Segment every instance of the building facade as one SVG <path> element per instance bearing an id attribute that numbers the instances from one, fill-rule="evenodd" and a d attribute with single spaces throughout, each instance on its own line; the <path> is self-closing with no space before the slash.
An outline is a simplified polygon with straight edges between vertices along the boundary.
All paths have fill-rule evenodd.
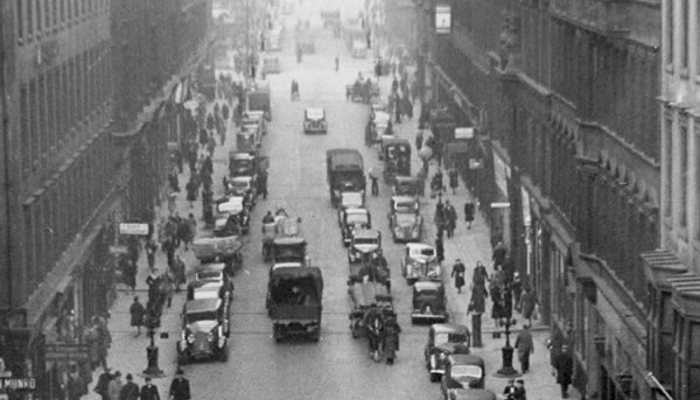
<path id="1" fill-rule="evenodd" d="M 645 255 L 650 292 L 650 307 L 648 331 L 649 338 L 648 353 L 649 368 L 661 385 L 668 389 L 675 399 L 692 399 L 700 396 L 700 326 L 700 301 L 697 284 L 700 280 L 700 51 L 700 3 L 696 0 L 664 0 L 662 9 L 661 74 L 662 89 L 659 99 L 661 118 L 660 124 L 661 138 L 660 154 L 661 166 L 661 209 L 660 214 L 661 244 L 658 250 Z"/>
<path id="2" fill-rule="evenodd" d="M 155 178 L 166 176 L 168 129 L 166 105 L 177 82 L 172 77 L 193 61 L 193 53 L 206 42 L 211 11 L 207 0 L 149 1 L 65 0 L 25 1 L 0 1 L 1 73 L 2 147 L 0 213 L 0 354 L 15 377 L 33 377 L 38 381 L 34 397 L 57 398 L 56 383 L 67 369 L 69 356 L 62 351 L 75 344 L 73 357 L 81 368 L 87 355 L 81 333 L 92 317 L 107 312 L 114 295 L 114 259 L 109 247 L 119 244 L 117 225 L 146 215 L 159 194 L 158 187 L 164 180 L 144 182 L 142 172 Z M 148 136 L 146 145 L 129 138 Z M 122 23 L 133 23 L 136 31 L 127 31 Z M 143 135 L 128 134 L 130 129 Z"/>
<path id="3" fill-rule="evenodd" d="M 422 18 L 427 47 L 424 78 L 428 99 L 445 104 L 475 125 L 477 156 L 471 170 L 463 172 L 497 238 L 504 241 L 514 265 L 538 299 L 545 323 L 574 341 L 575 385 L 585 396 L 602 399 L 650 399 L 654 389 L 647 379 L 647 341 L 648 289 L 643 256 L 659 246 L 660 131 L 659 125 L 661 1 L 549 0 L 486 0 L 433 2 L 415 1 Z M 451 5 L 451 33 L 436 35 L 432 21 L 436 3 Z"/>

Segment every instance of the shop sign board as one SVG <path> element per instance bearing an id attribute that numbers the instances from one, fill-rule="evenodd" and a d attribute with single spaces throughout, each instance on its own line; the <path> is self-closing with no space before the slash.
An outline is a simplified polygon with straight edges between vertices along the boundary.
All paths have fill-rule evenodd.
<path id="1" fill-rule="evenodd" d="M 147 236 L 149 233 L 149 225 L 145 223 L 119 223 L 119 234 L 124 235 L 130 235 Z"/>
<path id="2" fill-rule="evenodd" d="M 89 349 L 87 345 L 83 344 L 76 344 L 57 343 L 53 344 L 45 344 L 45 359 L 48 361 L 65 361 L 70 360 L 77 361 L 89 359 Z"/>
<path id="3" fill-rule="evenodd" d="M 437 34 L 449 34 L 451 31 L 451 5 L 435 5 L 435 28 Z"/>

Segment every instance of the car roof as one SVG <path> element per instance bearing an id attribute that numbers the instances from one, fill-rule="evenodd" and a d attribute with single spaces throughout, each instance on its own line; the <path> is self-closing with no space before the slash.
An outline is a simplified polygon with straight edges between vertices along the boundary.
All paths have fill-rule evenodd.
<path id="1" fill-rule="evenodd" d="M 296 245 L 305 244 L 306 242 L 304 238 L 300 237 L 284 237 L 282 238 L 275 238 L 273 243 L 277 245 Z"/>
<path id="2" fill-rule="evenodd" d="M 401 145 L 410 146 L 410 143 L 407 139 L 403 138 L 397 138 L 392 135 L 392 136 L 387 137 L 386 135 L 383 139 L 384 145 Z"/>
<path id="3" fill-rule="evenodd" d="M 374 122 L 380 122 L 377 120 L 381 120 L 384 122 L 388 122 L 391 118 L 390 114 L 384 111 L 380 110 L 379 110 L 375 112 Z"/>
<path id="4" fill-rule="evenodd" d="M 433 246 L 425 243 L 419 242 L 408 242 L 410 243 L 406 243 L 406 247 L 412 250 L 435 249 Z"/>
<path id="5" fill-rule="evenodd" d="M 298 268 L 303 267 L 302 263 L 298 262 L 287 262 L 283 263 L 279 263 L 273 264 L 272 269 L 273 271 L 285 269 L 283 268 Z"/>
<path id="6" fill-rule="evenodd" d="M 212 298 L 210 299 L 202 299 L 190 300 L 185 303 L 185 313 L 193 313 L 207 311 L 218 310 L 221 303 L 221 299 L 217 298 Z"/>
<path id="7" fill-rule="evenodd" d="M 254 158 L 255 157 L 251 154 L 247 152 L 231 152 L 230 154 L 229 152 L 229 157 L 238 160 L 244 160 L 242 159 L 249 160 L 253 160 Z"/>
<path id="8" fill-rule="evenodd" d="M 249 183 L 251 182 L 253 177 L 249 176 L 237 176 L 229 178 L 230 181 L 235 182 L 242 182 Z"/>
<path id="9" fill-rule="evenodd" d="M 324 108 L 316 107 L 309 107 L 311 108 L 306 108 L 305 111 L 308 114 L 314 114 L 321 115 L 325 114 L 325 112 Z"/>
<path id="10" fill-rule="evenodd" d="M 418 291 L 431 290 L 437 290 L 443 287 L 443 283 L 441 281 L 425 280 L 419 280 L 414 283 L 414 290 Z"/>
<path id="11" fill-rule="evenodd" d="M 356 238 L 376 238 L 380 237 L 380 233 L 378 230 L 370 229 L 360 229 L 355 231 L 354 236 Z"/>
<path id="12" fill-rule="evenodd" d="M 468 329 L 465 325 L 450 323 L 438 323 L 431 325 L 431 329 L 437 333 L 459 333 L 466 334 L 470 331 Z"/>
<path id="13" fill-rule="evenodd" d="M 350 207 L 345 209 L 345 213 L 348 214 L 359 214 L 368 215 L 369 213 L 369 211 L 367 209 L 359 207 Z"/>
<path id="14" fill-rule="evenodd" d="M 471 354 L 452 354 L 448 357 L 452 364 L 469 365 L 483 365 L 485 361 L 481 357 Z"/>
<path id="15" fill-rule="evenodd" d="M 407 202 L 414 203 L 416 202 L 416 198 L 412 196 L 392 196 L 391 199 L 394 203 L 402 203 Z"/>
<path id="16" fill-rule="evenodd" d="M 400 175 L 395 177 L 395 181 L 398 183 L 410 183 L 419 182 L 419 178 L 411 176 L 404 176 Z"/>

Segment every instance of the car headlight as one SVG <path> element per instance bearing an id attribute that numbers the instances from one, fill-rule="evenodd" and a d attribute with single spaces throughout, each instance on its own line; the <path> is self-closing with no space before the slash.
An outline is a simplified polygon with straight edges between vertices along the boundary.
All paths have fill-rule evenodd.
<path id="1" fill-rule="evenodd" d="M 439 357 L 440 361 L 444 361 L 447 357 L 446 353 L 440 352 Z"/>
<path id="2" fill-rule="evenodd" d="M 191 344 L 194 343 L 195 339 L 195 335 L 192 333 L 188 333 L 186 337 L 186 339 L 187 343 Z"/>
<path id="3" fill-rule="evenodd" d="M 414 226 L 411 233 L 413 238 L 417 238 L 419 236 L 420 232 L 420 228 L 418 226 Z"/>
<path id="4" fill-rule="evenodd" d="M 394 233 L 398 235 L 400 235 L 402 232 L 402 230 L 400 226 L 395 226 L 394 229 Z"/>
<path id="5" fill-rule="evenodd" d="M 207 334 L 207 341 L 212 342 L 214 339 L 216 335 L 214 335 L 216 334 L 212 331 Z"/>
<path id="6" fill-rule="evenodd" d="M 437 363 L 437 359 L 434 353 L 430 357 L 430 364 L 433 369 L 435 367 Z"/>

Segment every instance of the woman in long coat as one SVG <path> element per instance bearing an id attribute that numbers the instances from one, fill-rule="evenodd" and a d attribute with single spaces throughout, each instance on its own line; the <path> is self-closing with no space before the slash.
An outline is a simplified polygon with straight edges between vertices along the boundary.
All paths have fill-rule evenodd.
<path id="1" fill-rule="evenodd" d="M 396 352 L 399 351 L 399 334 L 401 331 L 401 329 L 394 317 L 390 317 L 392 318 L 387 319 L 384 329 L 384 339 L 383 348 L 386 359 L 387 364 L 393 364 L 396 357 Z"/>

